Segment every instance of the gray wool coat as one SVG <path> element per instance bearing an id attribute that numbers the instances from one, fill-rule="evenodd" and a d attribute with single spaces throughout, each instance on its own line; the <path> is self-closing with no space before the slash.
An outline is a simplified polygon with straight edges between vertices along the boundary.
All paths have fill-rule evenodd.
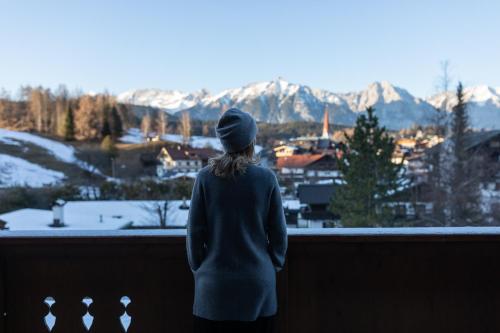
<path id="1" fill-rule="evenodd" d="M 267 168 L 256 165 L 249 165 L 245 173 L 236 175 L 234 179 L 215 176 L 207 166 L 200 171 L 194 183 L 188 219 L 186 243 L 188 263 L 194 276 L 195 287 L 193 309 L 193 314 L 211 320 L 228 320 L 251 321 L 256 320 L 258 316 L 269 316 L 277 313 L 276 273 L 283 268 L 288 244 L 286 224 L 278 183 L 274 172 Z"/>

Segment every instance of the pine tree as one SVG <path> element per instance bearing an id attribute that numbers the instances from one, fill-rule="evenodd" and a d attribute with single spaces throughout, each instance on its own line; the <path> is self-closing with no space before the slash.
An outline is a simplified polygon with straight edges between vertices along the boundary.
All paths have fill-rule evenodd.
<path id="1" fill-rule="evenodd" d="M 341 216 L 342 225 L 358 227 L 367 226 L 389 226 L 393 224 L 393 210 L 387 205 L 392 197 L 401 187 L 403 180 L 401 173 L 403 164 L 394 164 L 391 160 L 395 147 L 394 139 L 389 137 L 384 126 L 379 128 L 378 119 L 374 114 L 374 108 L 368 107 L 366 115 L 362 115 L 357 118 L 356 125 L 352 135 L 345 134 L 347 144 L 339 146 L 343 154 L 336 160 L 343 177 L 343 184 L 336 187 L 330 206 L 331 211 Z"/>
<path id="2" fill-rule="evenodd" d="M 118 150 L 112 137 L 110 136 L 112 135 L 106 135 L 108 136 L 104 137 L 101 143 L 101 149 L 105 152 L 107 153 L 110 158 L 114 158 L 118 156 Z"/>
<path id="3" fill-rule="evenodd" d="M 64 139 L 67 141 L 71 141 L 75 140 L 75 131 L 74 116 L 73 111 L 71 106 L 69 106 L 66 112 L 64 130 Z"/>
<path id="4" fill-rule="evenodd" d="M 450 223 L 455 226 L 464 225 L 473 225 L 481 223 L 480 194 L 479 180 L 478 180 L 475 156 L 466 150 L 466 133 L 469 127 L 469 123 L 467 109 L 467 105 L 464 99 L 463 84 L 459 82 L 456 93 L 457 102 L 452 111 L 452 121 L 450 145 L 450 157 L 451 163 L 449 201 Z"/>
<path id="5" fill-rule="evenodd" d="M 104 138 L 112 134 L 111 129 L 111 127 L 109 121 L 109 107 L 107 106 L 105 106 L 103 110 L 102 117 L 101 133 L 101 137 Z"/>
<path id="6" fill-rule="evenodd" d="M 118 138 L 122 136 L 123 134 L 123 127 L 121 118 L 116 107 L 117 106 L 113 106 L 111 110 L 111 131 L 112 135 L 114 138 Z"/>

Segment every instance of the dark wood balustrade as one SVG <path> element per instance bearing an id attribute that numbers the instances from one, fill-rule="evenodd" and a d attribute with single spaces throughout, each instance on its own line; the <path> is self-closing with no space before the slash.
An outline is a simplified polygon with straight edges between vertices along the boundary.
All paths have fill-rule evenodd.
<path id="1" fill-rule="evenodd" d="M 279 306 L 278 332 L 318 332 L 500 332 L 500 230 L 496 228 L 455 229 L 357 229 L 336 229 L 317 234 L 310 230 L 289 229 L 289 247 L 285 269 L 277 274 Z M 161 231 L 55 232 L 0 232 L 0 332 L 19 333 L 62 332 L 66 333 L 95 332 L 110 333 L 126 331 L 132 333 L 190 332 L 194 281 L 185 256 L 185 230 Z"/>

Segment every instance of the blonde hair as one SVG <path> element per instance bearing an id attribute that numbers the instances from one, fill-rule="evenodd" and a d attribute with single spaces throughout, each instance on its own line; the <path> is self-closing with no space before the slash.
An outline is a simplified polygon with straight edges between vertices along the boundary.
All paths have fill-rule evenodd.
<path id="1" fill-rule="evenodd" d="M 225 152 L 224 153 L 209 159 L 208 164 L 212 172 L 217 176 L 225 178 L 230 177 L 234 177 L 236 173 L 241 174 L 245 173 L 247 166 L 251 164 L 255 164 L 259 163 L 259 158 L 255 154 L 255 138 L 247 147 L 240 151 L 231 153 Z"/>

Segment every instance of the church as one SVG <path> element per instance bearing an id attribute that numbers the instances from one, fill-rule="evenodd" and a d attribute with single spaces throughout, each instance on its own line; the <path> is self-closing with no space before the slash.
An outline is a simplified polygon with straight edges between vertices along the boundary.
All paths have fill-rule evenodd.
<path id="1" fill-rule="evenodd" d="M 333 154 L 335 150 L 335 143 L 333 140 L 329 131 L 330 126 L 329 119 L 329 114 L 327 109 L 325 107 L 323 118 L 323 128 L 321 136 L 304 136 L 290 139 L 290 143 L 293 145 L 301 148 L 306 150 L 311 153 L 315 152 L 322 153 L 328 153 L 329 151 Z"/>

